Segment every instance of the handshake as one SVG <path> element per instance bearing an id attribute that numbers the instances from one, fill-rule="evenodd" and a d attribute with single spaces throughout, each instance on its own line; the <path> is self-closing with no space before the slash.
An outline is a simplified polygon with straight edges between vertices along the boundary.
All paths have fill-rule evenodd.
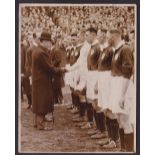
<path id="1" fill-rule="evenodd" d="M 61 67 L 61 71 L 64 73 L 69 72 L 70 71 L 70 67 L 68 66 L 64 67 Z"/>
<path id="2" fill-rule="evenodd" d="M 62 67 L 60 68 L 62 73 L 65 73 L 70 71 L 66 68 L 66 67 Z"/>
<path id="3" fill-rule="evenodd" d="M 62 74 L 63 74 L 70 71 L 69 68 L 70 67 L 55 67 L 55 73 Z"/>
<path id="4" fill-rule="evenodd" d="M 65 67 L 55 67 L 54 70 L 56 74 L 63 74 L 67 72 L 69 72 L 69 70 Z"/>
<path id="5" fill-rule="evenodd" d="M 61 67 L 61 72 L 64 73 L 69 72 L 65 69 L 67 68 Z"/>

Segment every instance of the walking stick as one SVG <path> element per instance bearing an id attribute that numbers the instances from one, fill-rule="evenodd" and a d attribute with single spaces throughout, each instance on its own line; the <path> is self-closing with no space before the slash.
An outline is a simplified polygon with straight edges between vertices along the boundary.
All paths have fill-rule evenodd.
<path id="1" fill-rule="evenodd" d="M 52 115 L 53 125 L 54 123 L 54 112 L 52 110 Z"/>

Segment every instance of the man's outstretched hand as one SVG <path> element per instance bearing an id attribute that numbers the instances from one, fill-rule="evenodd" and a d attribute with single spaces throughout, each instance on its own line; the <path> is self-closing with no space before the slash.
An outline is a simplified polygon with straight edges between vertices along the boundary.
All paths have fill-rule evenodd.
<path id="1" fill-rule="evenodd" d="M 62 74 L 63 73 L 69 72 L 68 71 L 65 67 L 61 67 Z"/>

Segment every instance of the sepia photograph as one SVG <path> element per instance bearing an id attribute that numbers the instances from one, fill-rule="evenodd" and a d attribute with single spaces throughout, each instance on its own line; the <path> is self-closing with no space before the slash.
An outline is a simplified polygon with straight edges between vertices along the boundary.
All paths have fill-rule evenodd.
<path id="1" fill-rule="evenodd" d="M 137 128 L 139 121 L 137 125 L 137 107 L 137 71 L 137 4 L 97 4 L 45 3 L 19 3 L 18 16 L 18 52 L 18 83 L 18 105 L 16 111 L 18 114 L 17 124 L 18 134 L 16 141 L 18 141 L 18 153 L 116 153 L 137 153 Z"/>

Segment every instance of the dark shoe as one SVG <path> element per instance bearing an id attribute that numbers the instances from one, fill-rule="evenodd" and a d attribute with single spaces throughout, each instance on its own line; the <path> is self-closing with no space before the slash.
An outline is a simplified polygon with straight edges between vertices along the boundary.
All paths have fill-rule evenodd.
<path id="1" fill-rule="evenodd" d="M 73 122 L 83 122 L 84 120 L 85 119 L 78 117 L 80 118 L 72 119 Z"/>
<path id="2" fill-rule="evenodd" d="M 97 141 L 96 145 L 97 144 L 101 146 L 106 145 L 109 143 L 109 138 L 104 138 L 104 139 Z"/>
<path id="3" fill-rule="evenodd" d="M 37 128 L 37 125 L 34 125 L 34 128 Z"/>
<path id="4" fill-rule="evenodd" d="M 79 118 L 79 114 L 76 114 L 72 116 L 72 120 L 75 119 Z"/>
<path id="5" fill-rule="evenodd" d="M 47 118 L 45 117 L 44 121 L 47 122 L 52 122 L 53 120 L 52 116 L 50 119 L 49 117 Z"/>
<path id="6" fill-rule="evenodd" d="M 89 123 L 87 123 L 83 126 L 81 126 L 81 129 L 91 129 L 93 125 L 92 124 L 88 122 Z"/>
<path id="7" fill-rule="evenodd" d="M 106 138 L 108 136 L 106 132 L 100 133 L 102 132 L 100 132 L 96 133 L 96 134 L 91 136 L 91 139 L 97 139 Z"/>
<path id="8" fill-rule="evenodd" d="M 74 126 L 80 127 L 85 125 L 87 123 L 85 122 L 80 122 L 78 123 Z"/>
<path id="9" fill-rule="evenodd" d="M 72 115 L 73 114 L 77 114 L 79 112 L 78 109 L 75 108 L 71 110 Z"/>
<path id="10" fill-rule="evenodd" d="M 68 111 L 69 110 L 73 108 L 71 104 L 67 106 Z"/>
<path id="11" fill-rule="evenodd" d="M 93 135 L 99 132 L 99 130 L 95 128 L 94 129 L 90 129 L 88 132 L 88 135 L 92 136 Z"/>
<path id="12" fill-rule="evenodd" d="M 44 121 L 49 122 L 54 122 L 54 117 L 52 113 L 48 113 L 48 115 L 47 113 L 44 119 Z"/>
<path id="13" fill-rule="evenodd" d="M 120 151 L 121 152 L 126 152 L 126 150 L 121 148 Z"/>
<path id="14" fill-rule="evenodd" d="M 116 144 L 113 140 L 111 141 L 107 144 L 103 145 L 103 148 L 106 149 L 112 149 L 116 148 Z"/>
<path id="15" fill-rule="evenodd" d="M 53 130 L 53 128 L 51 127 L 41 127 L 36 129 L 40 130 L 49 131 Z"/>

